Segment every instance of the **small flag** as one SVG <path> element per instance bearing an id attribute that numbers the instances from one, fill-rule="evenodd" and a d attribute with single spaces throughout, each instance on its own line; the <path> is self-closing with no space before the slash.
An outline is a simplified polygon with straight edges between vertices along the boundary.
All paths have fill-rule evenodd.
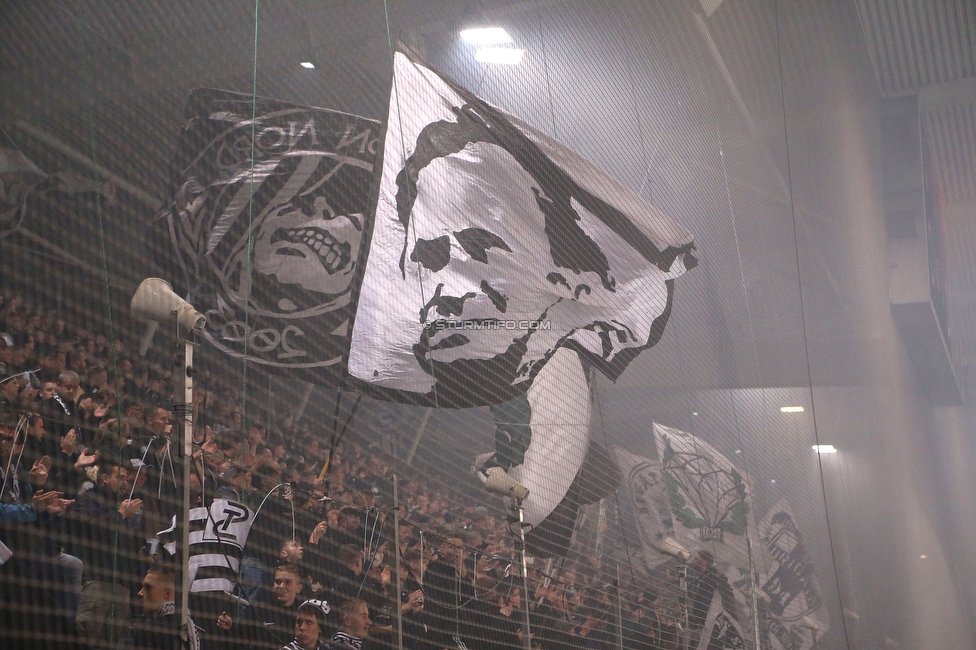
<path id="1" fill-rule="evenodd" d="M 190 588 L 191 593 L 218 591 L 231 593 L 236 586 L 244 547 L 254 518 L 254 512 L 243 504 L 225 499 L 215 499 L 209 509 L 204 507 L 192 508 L 189 513 L 189 533 L 190 551 L 188 560 Z M 173 526 L 156 534 L 171 555 L 175 555 L 178 546 L 171 539 L 176 527 L 174 518 Z"/>

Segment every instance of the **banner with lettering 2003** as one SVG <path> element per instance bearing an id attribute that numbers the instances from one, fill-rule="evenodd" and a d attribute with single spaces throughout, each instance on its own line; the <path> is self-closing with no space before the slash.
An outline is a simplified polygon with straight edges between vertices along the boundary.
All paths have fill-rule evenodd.
<path id="1" fill-rule="evenodd" d="M 191 92 L 173 171 L 174 200 L 157 216 L 154 241 L 172 242 L 153 254 L 182 294 L 208 318 L 204 339 L 224 352 L 266 366 L 305 370 L 308 380 L 330 383 L 342 376 L 356 300 L 372 226 L 372 191 L 381 123 L 359 116 L 219 90 L 202 89 Z"/>

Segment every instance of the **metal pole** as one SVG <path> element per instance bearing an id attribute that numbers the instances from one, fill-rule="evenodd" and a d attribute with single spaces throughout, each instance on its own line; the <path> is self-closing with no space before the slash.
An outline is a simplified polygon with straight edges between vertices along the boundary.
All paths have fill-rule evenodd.
<path id="1" fill-rule="evenodd" d="M 758 609 L 758 585 L 756 581 L 756 573 L 755 569 L 752 542 L 747 530 L 746 538 L 750 575 L 751 597 L 753 612 L 753 619 L 755 646 L 756 650 L 760 649 L 760 623 Z"/>
<path id="2" fill-rule="evenodd" d="M 680 558 L 679 573 L 679 590 L 683 605 L 681 613 L 681 621 L 684 626 L 679 638 L 681 647 L 685 647 L 685 638 L 687 638 L 689 649 L 692 639 L 692 634 L 690 628 L 689 608 L 691 604 L 688 598 L 687 571 L 687 565 L 684 558 Z"/>
<path id="3" fill-rule="evenodd" d="M 424 434 L 426 427 L 433 412 L 434 408 L 428 408 L 421 418 L 421 421 L 417 428 L 405 461 L 407 465 L 412 465 L 412 462 L 421 440 Z"/>
<path id="4" fill-rule="evenodd" d="M 525 610 L 525 621 L 522 638 L 524 650 L 532 650 L 531 639 L 530 613 L 529 604 L 530 600 L 529 591 L 527 569 L 527 560 L 525 548 L 525 534 L 524 511 L 522 499 L 513 498 L 513 507 L 517 513 L 517 521 L 519 528 L 519 533 L 517 541 L 517 549 L 520 554 L 520 561 L 523 584 L 523 596 L 522 600 Z"/>
<path id="5" fill-rule="evenodd" d="M 174 403 L 174 413 L 178 429 L 175 442 L 182 440 L 182 503 L 181 514 L 177 521 L 180 530 L 181 548 L 181 568 L 179 589 L 180 595 L 181 632 L 185 643 L 190 639 L 190 627 L 191 623 L 188 600 L 191 586 L 189 576 L 189 528 L 188 523 L 190 507 L 190 480 L 193 448 L 192 433 L 192 407 L 193 387 L 192 374 L 193 344 L 189 337 L 183 344 L 183 360 L 177 369 L 174 380 L 177 398 L 182 397 L 183 403 Z"/>
<path id="6" fill-rule="evenodd" d="M 419 534 L 420 540 L 420 554 L 421 554 L 419 582 L 422 589 L 424 585 L 424 577 L 425 555 L 425 533 L 423 529 L 421 529 Z"/>
<path id="7" fill-rule="evenodd" d="M 396 582 L 396 594 L 395 598 L 396 604 L 397 626 L 397 649 L 403 650 L 403 630 L 401 594 L 402 588 L 400 566 L 399 512 L 398 491 L 398 478 L 396 474 L 393 474 L 393 503 L 394 525 L 394 536 L 395 548 L 394 550 Z"/>
<path id="8" fill-rule="evenodd" d="M 293 420 L 294 424 L 298 424 L 301 420 L 303 416 L 309 400 L 314 389 L 315 385 L 311 383 L 305 383 L 302 394 L 299 401 Z"/>
<path id="9" fill-rule="evenodd" d="M 623 650 L 623 618 L 621 600 L 620 571 L 619 570 L 619 558 L 616 557 L 617 553 L 615 552 L 615 572 L 616 594 L 616 604 L 618 627 L 617 625 L 618 649 Z"/>

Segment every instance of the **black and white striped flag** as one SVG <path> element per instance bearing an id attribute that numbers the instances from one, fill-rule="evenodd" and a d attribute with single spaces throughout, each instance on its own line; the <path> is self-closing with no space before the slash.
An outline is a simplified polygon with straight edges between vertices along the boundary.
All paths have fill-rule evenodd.
<path id="1" fill-rule="evenodd" d="M 189 511 L 189 540 L 190 544 L 189 567 L 190 593 L 221 591 L 230 594 L 237 583 L 243 551 L 255 514 L 251 509 L 241 503 L 224 499 L 215 499 L 210 508 L 198 507 Z M 164 547 L 171 555 L 175 555 L 176 541 L 166 541 L 175 531 L 175 525 L 157 534 L 164 543 Z"/>

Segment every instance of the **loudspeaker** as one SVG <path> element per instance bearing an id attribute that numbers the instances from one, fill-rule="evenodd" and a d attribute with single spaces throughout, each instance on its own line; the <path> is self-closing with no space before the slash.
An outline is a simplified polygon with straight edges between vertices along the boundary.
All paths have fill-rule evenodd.
<path id="1" fill-rule="evenodd" d="M 691 552 L 686 549 L 671 537 L 666 537 L 662 542 L 660 550 L 662 553 L 676 557 L 686 561 L 690 560 L 691 556 Z"/>
<path id="2" fill-rule="evenodd" d="M 526 488 L 513 479 L 500 467 L 493 467 L 485 471 L 487 478 L 485 483 L 485 487 L 488 492 L 510 497 L 519 500 L 523 500 L 528 497 L 529 492 Z"/>
<path id="3" fill-rule="evenodd" d="M 206 323 L 205 317 L 194 309 L 189 303 L 175 293 L 169 283 L 159 278 L 148 278 L 141 283 L 132 298 L 130 308 L 134 316 L 142 320 L 158 322 L 164 325 L 164 331 L 172 332 L 171 328 L 175 325 L 177 338 L 183 340 L 191 334 L 202 330 Z"/>

